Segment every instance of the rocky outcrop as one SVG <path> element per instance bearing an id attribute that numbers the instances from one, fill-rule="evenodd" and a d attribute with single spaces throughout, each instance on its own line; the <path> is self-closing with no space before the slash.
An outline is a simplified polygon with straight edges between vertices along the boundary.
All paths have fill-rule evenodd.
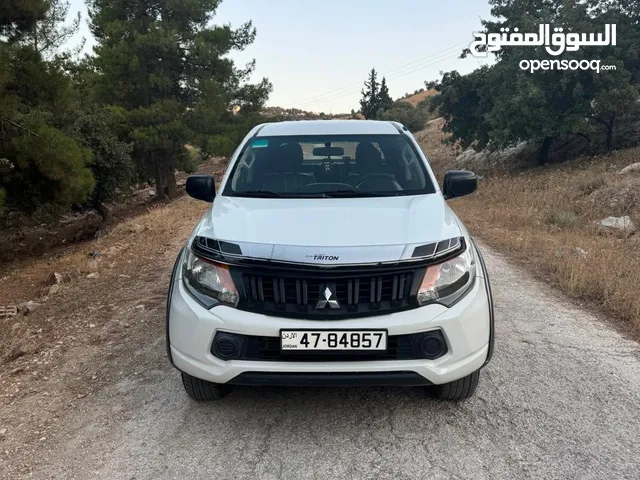
<path id="1" fill-rule="evenodd" d="M 620 217 L 608 217 L 598 222 L 598 227 L 603 231 L 609 230 L 610 231 L 616 231 L 622 233 L 626 235 L 632 235 L 635 231 L 635 226 L 631 220 L 632 219 L 628 216 L 625 215 Z"/>
<path id="2" fill-rule="evenodd" d="M 477 151 L 472 148 L 467 149 L 455 159 L 456 168 L 478 171 L 499 167 L 506 168 L 512 168 L 526 165 L 530 165 L 535 162 L 539 147 L 538 145 L 532 145 L 527 142 L 520 142 L 518 145 L 504 150 L 490 151 L 486 149 L 481 151 Z"/>
<path id="3" fill-rule="evenodd" d="M 635 173 L 640 174 L 640 162 L 635 163 L 631 164 L 619 171 L 619 174 L 623 175 L 628 174 Z"/>

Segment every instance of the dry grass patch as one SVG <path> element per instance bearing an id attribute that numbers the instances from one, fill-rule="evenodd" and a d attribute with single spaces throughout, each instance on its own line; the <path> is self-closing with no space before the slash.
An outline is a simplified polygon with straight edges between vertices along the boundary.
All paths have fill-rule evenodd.
<path id="1" fill-rule="evenodd" d="M 34 346 L 28 348 L 26 353 L 38 351 L 82 327 L 88 317 L 94 314 L 94 307 L 111 303 L 115 305 L 135 300 L 136 288 L 141 285 L 159 283 L 165 288 L 167 273 L 182 243 L 206 208 L 207 204 L 184 197 L 171 204 L 154 208 L 130 221 L 118 224 L 102 238 L 58 249 L 43 258 L 33 258 L 14 262 L 4 269 L 0 278 L 0 304 L 5 305 L 17 305 L 31 300 L 39 305 L 36 311 L 26 316 L 0 318 L 0 365 L 23 353 L 14 349 L 26 343 Z M 63 281 L 56 293 L 50 295 L 48 280 L 53 272 L 59 273 Z"/>
<path id="2" fill-rule="evenodd" d="M 640 332 L 640 238 L 638 234 L 625 238 L 613 234 L 605 235 L 598 231 L 596 222 L 607 216 L 625 214 L 631 217 L 636 226 L 640 226 L 640 203 L 636 198 L 637 191 L 629 186 L 638 180 L 617 174 L 622 167 L 640 158 L 640 149 L 632 149 L 611 157 L 571 162 L 561 166 L 538 169 L 513 175 L 488 175 L 480 184 L 477 194 L 450 203 L 472 232 L 493 246 L 514 256 L 527 264 L 547 281 L 558 286 L 573 297 L 594 302 L 616 316 L 629 322 L 636 334 Z"/>

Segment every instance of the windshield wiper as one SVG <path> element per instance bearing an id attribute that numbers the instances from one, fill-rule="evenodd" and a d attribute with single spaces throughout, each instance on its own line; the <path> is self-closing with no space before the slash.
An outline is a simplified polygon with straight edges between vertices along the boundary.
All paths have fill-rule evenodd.
<path id="1" fill-rule="evenodd" d="M 278 198 L 287 196 L 273 191 L 267 190 L 250 190 L 246 191 L 235 192 L 236 195 L 249 197 L 264 198 Z"/>

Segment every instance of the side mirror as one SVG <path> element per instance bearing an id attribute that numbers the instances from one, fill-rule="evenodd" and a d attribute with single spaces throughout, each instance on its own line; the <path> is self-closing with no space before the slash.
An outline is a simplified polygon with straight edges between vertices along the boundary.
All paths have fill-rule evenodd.
<path id="1" fill-rule="evenodd" d="M 446 172 L 443 184 L 443 194 L 446 200 L 447 199 L 464 196 L 474 192 L 477 188 L 477 178 L 476 174 L 470 171 L 462 170 L 454 170 Z"/>
<path id="2" fill-rule="evenodd" d="M 196 199 L 212 203 L 215 196 L 215 186 L 214 177 L 211 175 L 192 175 L 187 178 L 185 189 L 186 189 L 187 194 Z"/>

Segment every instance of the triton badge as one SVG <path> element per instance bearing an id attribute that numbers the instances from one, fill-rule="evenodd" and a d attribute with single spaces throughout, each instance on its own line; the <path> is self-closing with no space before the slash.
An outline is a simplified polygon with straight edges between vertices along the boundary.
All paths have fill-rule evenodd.
<path id="1" fill-rule="evenodd" d="M 308 255 L 305 257 L 309 258 L 313 258 L 313 260 L 328 261 L 335 261 L 339 260 L 339 256 L 335 255 L 313 254 L 315 255 Z"/>

